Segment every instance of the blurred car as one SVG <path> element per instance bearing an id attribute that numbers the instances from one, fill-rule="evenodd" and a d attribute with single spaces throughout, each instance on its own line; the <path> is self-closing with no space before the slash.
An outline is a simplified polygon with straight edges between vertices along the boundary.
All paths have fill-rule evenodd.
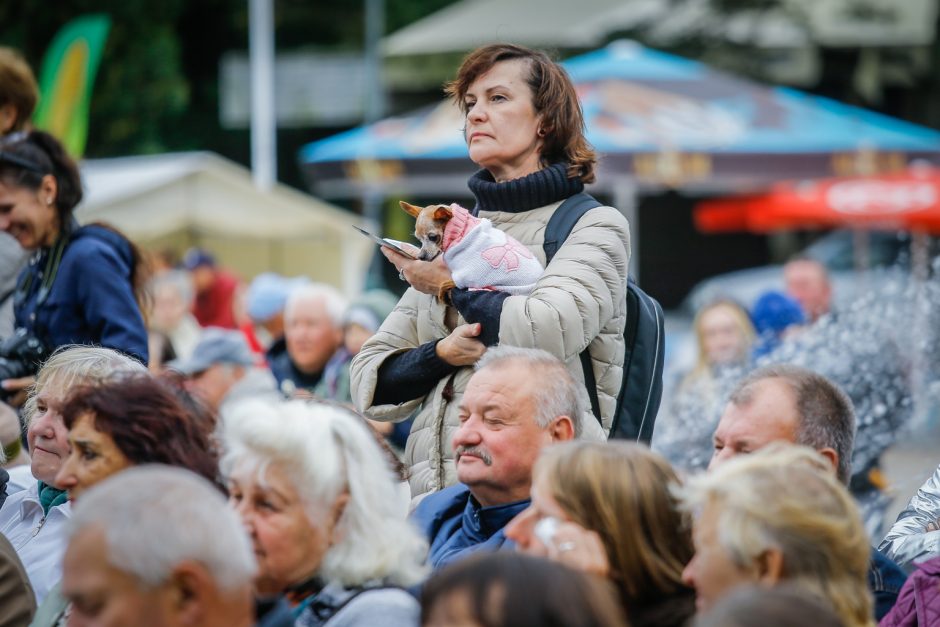
<path id="1" fill-rule="evenodd" d="M 868 267 L 863 270 L 856 269 L 856 235 L 850 230 L 835 230 L 821 237 L 798 254 L 819 261 L 828 269 L 833 289 L 833 306 L 837 308 L 859 297 L 863 291 L 876 289 L 888 282 L 908 280 L 911 272 L 911 237 L 909 233 L 872 231 L 868 235 Z M 769 290 L 784 290 L 783 265 L 769 265 L 725 273 L 705 279 L 692 288 L 680 307 L 683 314 L 691 316 L 706 304 L 720 298 L 731 298 L 749 309 L 760 295 Z M 930 258 L 936 256 L 937 238 L 930 238 Z"/>

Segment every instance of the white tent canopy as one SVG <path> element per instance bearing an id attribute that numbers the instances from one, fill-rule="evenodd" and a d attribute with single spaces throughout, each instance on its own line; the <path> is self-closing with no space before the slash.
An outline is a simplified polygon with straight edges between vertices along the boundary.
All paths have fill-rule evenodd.
<path id="1" fill-rule="evenodd" d="M 601 45 L 613 30 L 626 30 L 660 14 L 665 3 L 661 0 L 579 0 L 575 2 L 547 2 L 543 0 L 462 0 L 411 24 L 385 38 L 383 42 L 385 54 L 389 56 L 414 55 L 468 51 L 482 44 L 494 41 L 506 41 L 529 46 L 546 46 L 566 48 L 591 48 Z"/>
<path id="2" fill-rule="evenodd" d="M 790 0 L 773 9 L 738 10 L 732 14 L 717 13 L 710 0 L 461 0 L 405 27 L 385 38 L 383 42 L 385 56 L 422 55 L 469 51 L 483 44 L 499 41 L 538 47 L 570 49 L 585 49 L 597 47 L 607 42 L 613 34 L 641 27 L 646 33 L 648 42 L 665 44 L 705 29 L 711 35 L 773 48 L 804 48 L 815 42 L 822 45 L 855 47 L 928 45 L 934 39 L 939 0 L 866 0 L 867 11 L 858 10 L 857 0 Z"/>
<path id="3" fill-rule="evenodd" d="M 145 248 L 171 248 L 178 251 L 195 244 L 216 253 L 221 263 L 234 269 L 246 279 L 267 270 L 293 275 L 303 275 L 333 284 L 352 295 L 360 287 L 374 246 L 349 225 L 361 225 L 360 219 L 344 210 L 282 185 L 265 192 L 255 188 L 248 169 L 212 153 L 196 152 L 83 161 L 81 168 L 86 194 L 75 215 L 83 223 L 100 221 L 112 224 Z"/>

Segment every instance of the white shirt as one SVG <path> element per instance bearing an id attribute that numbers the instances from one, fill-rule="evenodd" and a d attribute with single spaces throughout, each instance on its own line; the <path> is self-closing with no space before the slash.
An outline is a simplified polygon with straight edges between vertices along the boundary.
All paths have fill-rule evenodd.
<path id="1" fill-rule="evenodd" d="M 59 582 L 62 572 L 62 561 L 66 547 L 65 531 L 71 512 L 71 504 L 67 502 L 61 505 L 51 508 L 48 515 L 44 516 L 38 494 L 38 481 L 27 489 L 9 496 L 0 511 L 0 533 L 6 536 L 15 549 L 26 570 L 37 598 L 37 605 L 41 603 L 47 592 Z"/>

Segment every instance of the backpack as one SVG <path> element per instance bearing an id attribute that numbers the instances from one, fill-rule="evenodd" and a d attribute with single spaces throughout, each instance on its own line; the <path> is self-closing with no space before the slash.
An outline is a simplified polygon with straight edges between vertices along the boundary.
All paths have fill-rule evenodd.
<path id="1" fill-rule="evenodd" d="M 624 332 L 623 378 L 608 438 L 627 439 L 649 444 L 652 436 L 655 420 L 661 401 L 663 385 L 662 380 L 664 360 L 664 314 L 659 303 L 640 289 L 633 279 L 628 277 L 626 296 L 626 322 Z M 602 204 L 587 193 L 581 192 L 568 198 L 554 212 L 546 228 L 543 246 L 547 266 L 582 216 Z M 593 413 L 600 423 L 601 418 L 595 377 L 588 347 L 580 355 L 584 378 Z"/>

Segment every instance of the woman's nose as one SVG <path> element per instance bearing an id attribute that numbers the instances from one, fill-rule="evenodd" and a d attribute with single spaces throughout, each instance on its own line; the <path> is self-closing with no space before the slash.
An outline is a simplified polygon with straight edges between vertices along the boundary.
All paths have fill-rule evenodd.
<path id="1" fill-rule="evenodd" d="M 477 121 L 485 119 L 486 113 L 484 105 L 480 102 L 476 102 L 468 109 L 467 114 L 467 120 Z"/>
<path id="2" fill-rule="evenodd" d="M 681 579 L 684 584 L 689 587 L 694 587 L 695 582 L 694 571 L 694 556 L 693 559 L 687 564 L 683 570 L 681 575 Z"/>
<path id="3" fill-rule="evenodd" d="M 73 466 L 70 455 L 64 463 L 54 478 L 55 487 L 59 489 L 69 489 L 78 484 L 72 468 Z"/>

